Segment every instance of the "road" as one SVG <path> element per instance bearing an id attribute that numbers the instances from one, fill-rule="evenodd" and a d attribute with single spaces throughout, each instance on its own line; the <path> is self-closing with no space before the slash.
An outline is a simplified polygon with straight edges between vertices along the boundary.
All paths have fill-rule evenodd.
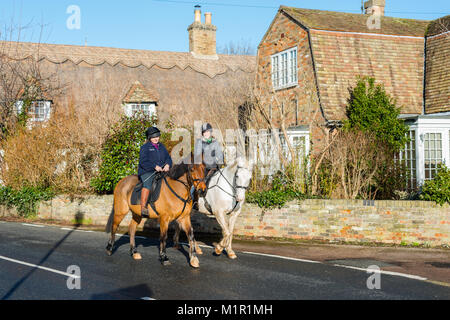
<path id="1" fill-rule="evenodd" d="M 380 289 L 367 289 L 367 279 L 374 274 L 362 269 L 352 269 L 319 262 L 240 252 L 237 260 L 231 260 L 224 256 L 214 256 L 212 248 L 204 247 L 199 270 L 188 266 L 187 247 L 178 251 L 169 244 L 168 253 L 172 265 L 164 267 L 158 262 L 158 243 L 157 239 L 136 238 L 138 249 L 144 259 L 135 262 L 129 255 L 129 238 L 125 236 L 118 237 L 115 254 L 107 256 L 105 251 L 108 235 L 100 232 L 90 232 L 54 226 L 40 226 L 18 223 L 0 222 L 0 299 L 12 300 L 35 299 L 53 300 L 92 299 L 114 299 L 199 300 L 221 299 L 230 300 L 287 300 L 310 299 L 384 299 L 388 300 L 419 299 L 450 299 L 450 287 L 442 286 L 413 278 L 386 274 L 380 274 Z M 69 277 L 68 266 L 77 266 L 81 272 L 79 281 Z M 69 289 L 67 283 L 80 284 L 81 288 Z"/>

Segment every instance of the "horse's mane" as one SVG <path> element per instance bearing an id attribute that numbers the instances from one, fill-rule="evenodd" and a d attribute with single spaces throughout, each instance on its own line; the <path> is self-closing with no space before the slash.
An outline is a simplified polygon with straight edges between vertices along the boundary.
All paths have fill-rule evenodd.
<path id="1" fill-rule="evenodd" d="M 171 167 L 168 173 L 169 178 L 174 179 L 174 180 L 178 179 L 189 171 L 189 167 L 188 165 L 184 163 L 179 163 L 181 164 L 176 164 Z"/>

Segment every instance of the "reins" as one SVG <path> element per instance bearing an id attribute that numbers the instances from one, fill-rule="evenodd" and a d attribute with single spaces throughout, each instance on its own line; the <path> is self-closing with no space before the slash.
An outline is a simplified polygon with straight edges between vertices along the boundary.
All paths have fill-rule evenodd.
<path id="1" fill-rule="evenodd" d="M 241 188 L 242 189 L 248 189 L 248 186 L 242 186 L 236 185 L 237 175 L 239 169 L 244 169 L 244 167 L 241 167 L 237 165 L 237 168 L 233 178 L 233 184 L 231 184 L 220 169 L 218 171 L 220 174 L 219 178 L 218 178 L 216 183 L 214 186 L 210 187 L 207 186 L 207 190 L 209 190 L 215 187 L 217 187 L 221 190 L 228 195 L 233 198 L 233 201 L 234 205 L 231 211 L 230 211 L 226 214 L 228 215 L 235 211 L 239 203 L 240 203 L 236 198 L 237 189 Z M 233 194 L 231 194 L 227 191 L 222 188 L 219 184 L 219 181 L 222 176 L 224 179 L 232 189 L 233 190 Z M 204 201 L 205 199 L 205 206 L 210 213 L 212 213 L 212 211 L 211 207 L 207 201 L 205 196 Z"/>
<path id="2" fill-rule="evenodd" d="M 188 202 L 190 202 L 192 199 L 189 189 L 190 189 L 193 182 L 200 181 L 200 182 L 206 180 L 204 179 L 193 179 L 191 176 L 189 170 L 186 174 L 188 181 L 188 183 L 185 182 L 178 179 L 172 179 L 171 177 L 172 180 L 181 183 L 185 186 L 188 191 L 188 195 L 187 199 L 184 199 L 179 195 L 176 192 L 170 185 L 166 179 L 167 173 L 163 173 L 162 176 L 163 180 L 171 192 L 180 200 L 184 203 L 183 209 L 181 213 L 181 215 L 184 211 Z M 156 209 L 152 207 L 153 210 L 159 215 L 156 210 Z M 189 184 L 189 180 L 191 180 L 192 184 Z"/>

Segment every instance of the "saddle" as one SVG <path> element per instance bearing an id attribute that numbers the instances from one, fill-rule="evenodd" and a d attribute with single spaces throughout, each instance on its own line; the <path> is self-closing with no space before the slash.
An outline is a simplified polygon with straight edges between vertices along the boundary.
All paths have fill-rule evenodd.
<path id="1" fill-rule="evenodd" d="M 159 199 L 163 178 L 163 174 L 159 173 L 156 173 L 150 190 L 150 194 L 148 198 L 147 203 L 146 205 L 150 204 L 153 208 L 153 204 Z M 131 205 L 140 205 L 141 199 L 141 193 L 143 185 L 143 183 L 139 182 L 135 187 L 133 190 L 131 197 Z"/>

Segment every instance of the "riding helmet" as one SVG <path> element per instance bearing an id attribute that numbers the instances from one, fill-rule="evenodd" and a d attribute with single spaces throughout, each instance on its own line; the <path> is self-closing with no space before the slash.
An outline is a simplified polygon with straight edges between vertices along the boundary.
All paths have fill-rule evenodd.
<path id="1" fill-rule="evenodd" d="M 212 124 L 206 123 L 205 122 L 202 126 L 202 134 L 205 132 L 213 129 L 211 125 Z"/>
<path id="2" fill-rule="evenodd" d="M 161 133 L 159 129 L 155 127 L 151 127 L 147 129 L 146 133 L 147 139 L 149 139 L 159 137 L 161 136 Z"/>

